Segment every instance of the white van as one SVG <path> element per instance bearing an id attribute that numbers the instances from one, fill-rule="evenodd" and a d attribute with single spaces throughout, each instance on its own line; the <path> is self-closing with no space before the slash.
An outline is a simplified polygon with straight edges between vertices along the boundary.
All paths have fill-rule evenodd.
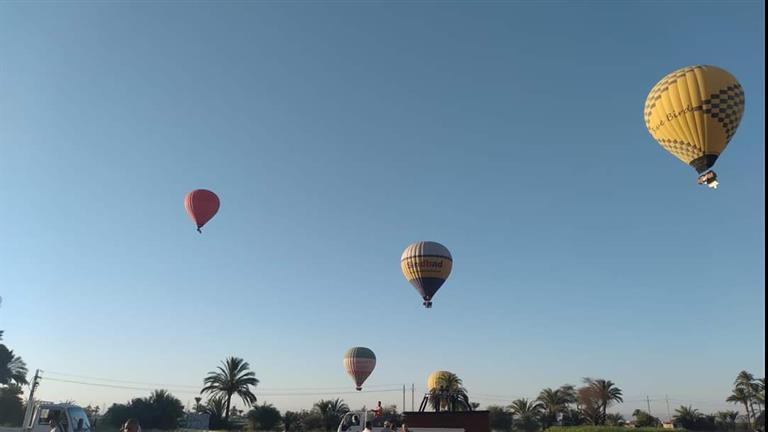
<path id="1" fill-rule="evenodd" d="M 61 419 L 61 425 L 65 432 L 93 432 L 87 416 L 84 410 L 80 407 L 76 405 L 66 404 L 56 404 L 48 402 L 39 402 L 34 405 L 32 412 L 28 411 L 25 415 L 25 420 L 21 428 L 0 428 L 0 432 L 51 432 L 50 419 L 57 416 Z"/>

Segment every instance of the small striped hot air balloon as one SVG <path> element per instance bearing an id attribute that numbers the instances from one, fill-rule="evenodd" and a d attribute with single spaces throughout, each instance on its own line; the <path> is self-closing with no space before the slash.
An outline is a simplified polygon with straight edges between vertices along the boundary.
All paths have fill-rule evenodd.
<path id="1" fill-rule="evenodd" d="M 446 247 L 436 242 L 424 241 L 411 244 L 406 248 L 401 257 L 401 269 L 405 277 L 414 287 L 422 297 L 426 308 L 432 308 L 432 299 L 451 273 L 452 267 L 452 256 Z"/>
<path id="2" fill-rule="evenodd" d="M 343 362 L 347 373 L 352 377 L 358 391 L 362 390 L 362 386 L 366 379 L 370 376 L 376 365 L 376 357 L 371 349 L 363 347 L 352 347 L 345 353 Z"/>
<path id="3" fill-rule="evenodd" d="M 667 151 L 685 163 L 691 166 L 700 174 L 698 182 L 715 189 L 718 183 L 716 174 L 711 169 L 734 135 L 743 116 L 745 104 L 745 94 L 740 84 L 732 74 L 718 67 L 706 65 L 697 65 L 683 68 L 668 74 L 652 88 L 645 102 L 644 117 L 647 128 L 654 139 Z"/>

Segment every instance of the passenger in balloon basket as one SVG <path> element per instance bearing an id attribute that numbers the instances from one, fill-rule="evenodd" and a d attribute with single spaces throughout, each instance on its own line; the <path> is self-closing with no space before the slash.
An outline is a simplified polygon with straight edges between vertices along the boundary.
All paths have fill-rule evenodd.
<path id="1" fill-rule="evenodd" d="M 709 171 L 699 176 L 698 180 L 698 184 L 702 185 L 705 184 L 712 188 L 717 188 L 718 183 L 717 180 L 717 174 L 713 171 Z"/>

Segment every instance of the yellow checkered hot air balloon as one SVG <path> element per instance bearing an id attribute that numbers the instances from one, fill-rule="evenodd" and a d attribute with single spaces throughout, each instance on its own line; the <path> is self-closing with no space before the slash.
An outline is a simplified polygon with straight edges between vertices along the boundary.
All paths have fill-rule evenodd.
<path id="1" fill-rule="evenodd" d="M 687 164 L 691 165 L 700 175 L 698 184 L 706 184 L 713 189 L 717 187 L 717 176 L 711 169 L 734 135 L 744 112 L 745 98 L 743 89 L 735 77 L 725 70 L 714 66 L 704 65 L 684 67 L 667 75 L 652 88 L 646 100 L 644 114 L 646 126 L 653 137 L 662 147 Z"/>
<path id="2" fill-rule="evenodd" d="M 446 247 L 436 242 L 424 241 L 411 244 L 406 248 L 401 257 L 401 269 L 405 277 L 416 289 L 422 297 L 426 308 L 431 308 L 434 295 L 438 291 L 450 274 L 452 269 L 452 256 Z"/>

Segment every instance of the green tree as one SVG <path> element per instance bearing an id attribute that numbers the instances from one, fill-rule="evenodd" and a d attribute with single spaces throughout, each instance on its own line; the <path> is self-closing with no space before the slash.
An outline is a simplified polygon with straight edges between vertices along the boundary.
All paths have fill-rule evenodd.
<path id="1" fill-rule="evenodd" d="M 323 429 L 327 431 L 331 431 L 336 430 L 342 418 L 349 410 L 349 408 L 343 400 L 337 398 L 332 400 L 321 400 L 315 403 L 313 408 L 320 416 Z"/>
<path id="2" fill-rule="evenodd" d="M 225 429 L 229 428 L 228 421 L 225 419 L 227 411 L 227 405 L 226 396 L 222 394 L 209 398 L 204 407 L 203 412 L 209 415 L 209 427 L 214 430 Z"/>
<path id="3" fill-rule="evenodd" d="M 282 416 L 279 410 L 272 405 L 264 403 L 265 404 L 254 406 L 247 414 L 248 422 L 252 430 L 267 431 L 277 431 L 282 421 Z"/>
<path id="4" fill-rule="evenodd" d="M 739 415 L 739 411 L 732 411 L 721 411 L 716 413 L 715 415 L 717 423 L 720 428 L 725 431 L 735 431 L 737 422 Z"/>
<path id="5" fill-rule="evenodd" d="M 0 343 L 0 385 L 4 385 L 15 384 L 19 386 L 28 384 L 26 377 L 28 371 L 26 365 L 22 359 L 18 356 L 4 344 Z"/>
<path id="6" fill-rule="evenodd" d="M 615 413 L 611 413 L 606 415 L 606 425 L 611 426 L 623 426 L 626 422 L 624 418 L 621 414 Z"/>
<path id="7" fill-rule="evenodd" d="M 659 427 L 662 422 L 657 418 L 653 416 L 649 413 L 640 409 L 636 409 L 632 414 L 635 420 L 635 427 Z"/>
<path id="8" fill-rule="evenodd" d="M 166 390 L 154 390 L 146 400 L 148 408 L 152 414 L 151 420 L 147 426 L 149 428 L 168 430 L 176 429 L 179 424 L 179 420 L 184 416 L 184 408 L 182 402 Z"/>
<path id="9" fill-rule="evenodd" d="M 559 415 L 563 414 L 568 407 L 575 399 L 572 386 L 564 386 L 558 389 L 547 388 L 542 390 L 536 400 L 541 403 L 543 409 L 542 422 L 543 429 L 547 429 L 557 421 Z"/>
<path id="10" fill-rule="evenodd" d="M 308 411 L 304 410 L 299 413 L 301 430 L 307 432 L 318 431 L 323 430 L 323 420 L 320 414 L 315 410 Z"/>
<path id="11" fill-rule="evenodd" d="M 530 432 L 538 430 L 540 426 L 540 419 L 542 412 L 542 406 L 540 402 L 536 401 L 532 401 L 522 398 L 514 401 L 510 404 L 509 409 L 512 414 L 513 421 L 513 425 L 516 429 L 521 430 L 526 432 Z"/>
<path id="12" fill-rule="evenodd" d="M 685 429 L 696 431 L 708 431 L 717 429 L 716 421 L 714 416 L 706 416 L 701 414 L 698 410 L 688 406 L 681 406 L 675 410 L 675 415 L 673 418 L 675 422 Z"/>
<path id="13" fill-rule="evenodd" d="M 292 411 L 286 411 L 283 415 L 282 419 L 283 429 L 284 432 L 293 432 L 301 430 L 301 419 L 300 414 Z"/>
<path id="14" fill-rule="evenodd" d="M 21 427 L 24 415 L 24 405 L 21 397 L 23 392 L 21 387 L 15 384 L 11 384 L 6 387 L 0 387 L 0 426 L 17 427 Z"/>
<path id="15" fill-rule="evenodd" d="M 604 425 L 607 417 L 607 409 L 615 403 L 623 403 L 622 392 L 611 380 L 600 379 L 584 378 L 585 385 L 578 390 L 578 402 L 581 410 L 588 422 L 595 425 Z"/>
<path id="16" fill-rule="evenodd" d="M 750 407 L 751 397 L 748 390 L 742 387 L 736 387 L 733 389 L 732 394 L 725 401 L 736 404 L 740 404 L 744 406 L 746 412 L 747 426 L 749 430 L 752 430 L 752 420 Z"/>
<path id="17" fill-rule="evenodd" d="M 488 406 L 490 429 L 495 432 L 509 432 L 512 428 L 512 415 L 505 407 L 493 405 L 492 406 Z"/>
<path id="18" fill-rule="evenodd" d="M 564 426 L 579 426 L 585 424 L 587 421 L 583 414 L 581 410 L 568 407 L 563 413 L 561 423 Z"/>
<path id="19" fill-rule="evenodd" d="M 224 421 L 228 423 L 232 396 L 236 395 L 240 397 L 247 407 L 251 407 L 258 400 L 251 390 L 252 385 L 254 388 L 259 382 L 254 373 L 249 370 L 249 364 L 240 358 L 234 357 L 227 357 L 217 369 L 217 371 L 209 372 L 208 376 L 204 379 L 204 386 L 200 394 L 210 394 L 214 396 L 223 396 L 226 400 L 226 409 L 224 415 Z"/>
<path id="20" fill-rule="evenodd" d="M 147 398 L 136 398 L 125 404 L 113 404 L 104 415 L 103 422 L 108 425 L 119 426 L 128 418 L 137 418 L 144 429 L 153 429 L 172 430 L 178 428 L 180 420 L 184 413 L 183 405 L 180 400 L 165 390 L 155 390 Z"/>
<path id="21" fill-rule="evenodd" d="M 429 391 L 428 401 L 435 411 L 445 410 L 452 411 L 467 411 L 472 409 L 472 407 L 466 390 L 463 386 L 462 380 L 454 373 L 447 372 L 440 375 L 437 381 L 437 387 Z"/>
<path id="22" fill-rule="evenodd" d="M 747 412 L 747 416 L 749 428 L 753 430 L 753 422 L 757 415 L 754 408 L 755 388 L 756 381 L 755 380 L 754 375 L 744 370 L 742 370 L 737 376 L 734 382 L 734 393 L 739 392 L 739 397 L 745 400 L 743 403 Z"/>
<path id="23" fill-rule="evenodd" d="M 765 378 L 761 378 L 756 380 L 753 384 L 753 388 L 752 393 L 753 393 L 754 401 L 757 406 L 756 414 L 755 423 L 757 429 L 763 431 L 765 430 Z"/>

